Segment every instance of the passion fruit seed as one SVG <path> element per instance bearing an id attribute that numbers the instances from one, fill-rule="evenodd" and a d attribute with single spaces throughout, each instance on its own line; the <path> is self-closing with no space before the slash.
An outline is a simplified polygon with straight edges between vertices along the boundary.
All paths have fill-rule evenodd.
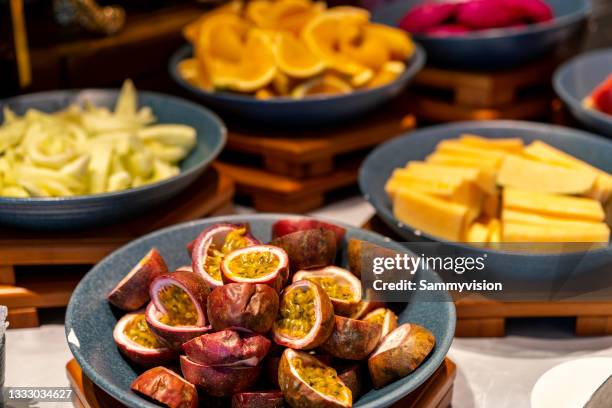
<path id="1" fill-rule="evenodd" d="M 315 294 L 313 289 L 309 287 L 296 287 L 283 296 L 280 307 L 280 318 L 277 323 L 281 333 L 292 337 L 301 338 L 307 335 L 314 325 L 316 320 L 314 303 L 315 301 Z"/>
<path id="2" fill-rule="evenodd" d="M 277 255 L 270 251 L 248 251 L 232 258 L 229 264 L 229 268 L 233 274 L 245 278 L 258 278 L 269 274 L 277 269 L 280 263 L 280 261 Z"/>
<path id="3" fill-rule="evenodd" d="M 139 314 L 129 321 L 124 328 L 124 334 L 132 341 L 146 348 L 154 349 L 163 347 L 162 345 L 153 334 L 150 330 L 146 322 L 145 315 L 143 314 Z"/>
<path id="4" fill-rule="evenodd" d="M 327 396 L 331 396 L 339 400 L 345 402 L 347 393 L 346 387 L 339 379 L 336 372 L 333 368 L 329 367 L 314 365 L 310 365 L 306 363 L 299 357 L 296 357 L 291 360 L 291 364 L 304 382 L 317 391 Z"/>
<path id="5" fill-rule="evenodd" d="M 310 277 L 306 277 L 306 279 L 321 286 L 330 298 L 341 300 L 351 300 L 353 297 L 353 293 L 350 286 L 340 284 L 337 280 L 330 277 L 317 277 L 314 276 Z"/>
<path id="6" fill-rule="evenodd" d="M 214 279 L 218 280 L 222 279 L 220 270 L 222 262 L 226 255 L 235 250 L 243 248 L 248 246 L 248 240 L 245 238 L 247 231 L 246 227 L 232 229 L 226 236 L 222 245 L 221 248 L 217 248 L 213 241 L 208 248 L 207 256 L 205 259 L 205 269 Z"/>
<path id="7" fill-rule="evenodd" d="M 166 314 L 159 319 L 161 323 L 172 326 L 180 326 L 197 325 L 198 317 L 197 311 L 188 294 L 181 288 L 176 285 L 168 285 L 161 289 L 158 295 L 160 301 L 166 310 Z"/>

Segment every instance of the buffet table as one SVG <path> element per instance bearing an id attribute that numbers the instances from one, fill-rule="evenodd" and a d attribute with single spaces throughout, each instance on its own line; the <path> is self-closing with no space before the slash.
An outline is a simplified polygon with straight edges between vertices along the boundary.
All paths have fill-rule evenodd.
<path id="1" fill-rule="evenodd" d="M 530 392 L 538 378 L 549 369 L 565 361 L 589 356 L 612 356 L 612 336 L 606 337 L 580 338 L 574 337 L 572 324 L 564 319 L 527 319 L 510 323 L 508 329 L 509 335 L 503 338 L 477 339 L 456 338 L 448 356 L 458 365 L 452 405 L 457 408 L 478 408 L 483 407 L 509 408 L 529 406 Z M 41 315 L 42 324 L 40 328 L 8 330 L 7 339 L 7 386 L 69 386 L 64 366 L 71 358 L 65 339 L 63 321 L 63 309 Z M 373 215 L 373 209 L 361 198 L 355 197 L 324 207 L 311 215 L 327 217 L 355 225 L 361 225 Z M 240 207 L 237 211 L 244 213 L 253 212 L 250 208 Z M 46 407 L 63 406 L 59 404 L 46 403 Z"/>

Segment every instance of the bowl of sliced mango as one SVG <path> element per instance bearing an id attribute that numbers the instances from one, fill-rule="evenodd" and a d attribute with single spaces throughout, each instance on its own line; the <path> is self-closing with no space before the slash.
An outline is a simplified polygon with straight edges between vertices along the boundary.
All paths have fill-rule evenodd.
<path id="1" fill-rule="evenodd" d="M 564 276 L 569 277 L 610 267 L 612 263 L 612 247 L 609 243 L 612 188 L 612 143 L 604 138 L 582 131 L 556 126 L 517 121 L 487 121 L 483 122 L 463 122 L 426 128 L 392 140 L 376 148 L 362 164 L 359 176 L 360 188 L 379 216 L 392 230 L 408 241 L 436 241 L 468 252 L 487 253 L 487 266 L 493 276 L 523 280 L 548 280 Z"/>
<path id="2" fill-rule="evenodd" d="M 425 53 L 406 33 L 396 28 L 370 22 L 370 13 L 364 9 L 346 6 L 327 8 L 324 3 L 307 0 L 256 0 L 245 3 L 234 1 L 208 12 L 184 29 L 184 36 L 190 44 L 176 51 L 169 64 L 170 75 L 180 85 L 209 106 L 224 113 L 245 119 L 276 124 L 318 125 L 354 117 L 373 109 L 398 95 L 425 63 Z"/>
<path id="3" fill-rule="evenodd" d="M 53 230 L 82 228 L 109 224 L 163 203 L 189 186 L 221 151 L 226 139 L 225 127 L 215 114 L 198 105 L 176 97 L 150 92 L 137 92 L 129 80 L 121 90 L 97 90 L 53 91 L 21 96 L 1 101 L 0 126 L 0 224 L 24 228 Z"/>

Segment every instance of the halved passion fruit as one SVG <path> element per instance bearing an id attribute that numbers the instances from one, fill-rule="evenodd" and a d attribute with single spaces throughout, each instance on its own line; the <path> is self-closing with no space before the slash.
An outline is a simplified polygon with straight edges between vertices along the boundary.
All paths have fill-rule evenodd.
<path id="1" fill-rule="evenodd" d="M 327 229 L 335 233 L 337 246 L 339 246 L 343 239 L 346 233 L 346 229 L 337 225 L 313 219 L 305 218 L 296 218 L 294 219 L 285 219 L 275 222 L 272 227 L 272 235 L 273 239 L 287 235 L 294 232 L 315 229 Z"/>
<path id="2" fill-rule="evenodd" d="M 335 234 L 330 229 L 314 229 L 294 232 L 274 239 L 270 244 L 281 248 L 286 252 L 289 258 L 291 271 L 297 271 L 303 269 L 319 268 L 332 264 L 335 258 L 337 247 Z"/>
<path id="3" fill-rule="evenodd" d="M 193 243 L 187 246 L 192 248 L 192 269 L 203 278 L 211 289 L 223 285 L 221 270 L 221 265 L 226 255 L 235 250 L 258 244 L 259 242 L 248 233 L 248 225 L 242 225 L 222 223 L 214 225 L 204 230 Z"/>
<path id="4" fill-rule="evenodd" d="M 212 327 L 216 330 L 235 327 L 245 328 L 264 335 L 271 329 L 279 309 L 279 297 L 276 291 L 269 286 L 261 284 L 243 283 L 231 283 L 214 289 L 208 297 L 208 316 Z"/>
<path id="5" fill-rule="evenodd" d="M 153 281 L 150 287 L 150 296 L 157 310 L 162 313 L 161 322 L 171 326 L 204 326 L 206 323 L 206 301 L 209 291 L 204 281 L 199 275 L 185 271 L 176 271 L 176 272 L 160 276 Z"/>
<path id="6" fill-rule="evenodd" d="M 260 391 L 242 392 L 234 394 L 231 403 L 231 408 L 285 408 L 285 402 L 284 397 L 281 391 L 275 390 L 277 391 Z"/>
<path id="7" fill-rule="evenodd" d="M 365 365 L 353 362 L 344 362 L 339 365 L 333 367 L 336 369 L 338 376 L 342 381 L 351 391 L 353 400 L 357 400 L 362 394 L 366 386 L 366 380 Z"/>
<path id="8" fill-rule="evenodd" d="M 168 347 L 174 350 L 181 350 L 182 344 L 196 337 L 203 335 L 211 330 L 211 326 L 201 326 L 193 324 L 180 325 L 169 319 L 167 315 L 159 311 L 155 306 L 153 302 L 150 302 L 146 309 L 145 314 L 146 322 L 150 329 L 157 339 Z"/>
<path id="9" fill-rule="evenodd" d="M 430 331 L 419 325 L 406 323 L 398 327 L 386 336 L 368 360 L 368 368 L 375 388 L 378 389 L 383 387 L 391 382 L 404 377 L 413 372 L 422 363 L 432 350 L 435 344 L 435 337 Z"/>
<path id="10" fill-rule="evenodd" d="M 375 349 L 380 339 L 382 327 L 378 324 L 372 323 L 365 321 L 352 319 L 340 316 L 335 316 L 335 326 L 332 334 L 325 343 L 320 346 L 322 350 L 338 358 L 349 360 L 364 360 Z"/>
<path id="11" fill-rule="evenodd" d="M 397 328 L 397 322 L 398 318 L 396 314 L 391 310 L 386 308 L 379 308 L 367 314 L 362 320 L 378 324 L 382 326 L 381 339 L 385 337 L 389 333 Z"/>
<path id="12" fill-rule="evenodd" d="M 229 396 L 239 392 L 247 390 L 253 386 L 257 380 L 261 370 L 261 366 L 248 367 L 234 366 L 210 366 L 199 364 L 191 360 L 186 356 L 181 356 L 180 359 L 181 370 L 186 380 L 194 384 L 208 394 L 216 397 Z"/>
<path id="13" fill-rule="evenodd" d="M 113 331 L 113 337 L 121 353 L 129 360 L 141 366 L 150 367 L 162 364 L 172 360 L 176 357 L 176 352 L 170 349 L 160 342 L 157 338 L 150 330 L 146 322 L 144 311 L 134 313 L 130 313 L 122 317 L 117 323 Z"/>
<path id="14" fill-rule="evenodd" d="M 216 366 L 257 366 L 267 354 L 271 344 L 270 340 L 263 336 L 244 329 L 236 330 L 227 329 L 214 333 L 202 335 L 182 345 L 183 349 L 190 360 L 203 365 Z"/>
<path id="15" fill-rule="evenodd" d="M 382 307 L 386 306 L 384 302 L 376 300 L 368 300 L 372 297 L 367 288 L 366 290 L 365 299 L 362 299 L 350 317 L 354 319 L 363 319 L 366 315 L 372 311 Z"/>
<path id="16" fill-rule="evenodd" d="M 352 406 L 352 392 L 340 379 L 334 369 L 325 365 L 318 359 L 305 353 L 287 349 L 283 354 L 279 365 L 278 376 L 279 385 L 287 402 L 293 407 L 332 407 L 336 408 Z"/>
<path id="17" fill-rule="evenodd" d="M 318 347 L 328 339 L 334 328 L 333 306 L 329 297 L 321 287 L 309 280 L 302 280 L 294 283 L 286 288 L 282 294 L 280 303 L 279 314 L 273 328 L 274 341 L 278 344 L 296 349 L 310 349 Z"/>
<path id="18" fill-rule="evenodd" d="M 155 367 L 143 373 L 132 382 L 131 389 L 153 400 L 171 408 L 198 408 L 198 395 L 195 387 L 177 374 L 170 370 L 164 367 Z"/>
<path id="19" fill-rule="evenodd" d="M 112 289 L 108 295 L 108 301 L 115 306 L 123 310 L 132 311 L 136 310 L 144 306 L 149 300 L 149 286 L 154 279 L 159 276 L 168 273 L 168 269 L 164 260 L 157 250 L 154 248 L 148 252 L 116 286 Z"/>
<path id="20" fill-rule="evenodd" d="M 280 292 L 286 281 L 288 274 L 289 259 L 286 252 L 281 248 L 269 245 L 257 245 L 238 249 L 226 255 L 222 262 L 221 267 L 223 282 L 228 283 L 244 283 L 265 284 Z"/>
<path id="21" fill-rule="evenodd" d="M 334 307 L 335 314 L 343 316 L 350 316 L 357 308 L 362 297 L 362 288 L 361 283 L 357 277 L 347 270 L 336 266 L 328 266 L 320 269 L 297 272 L 293 277 L 294 282 L 301 280 L 308 280 L 317 284 L 323 288 L 330 298 Z"/>

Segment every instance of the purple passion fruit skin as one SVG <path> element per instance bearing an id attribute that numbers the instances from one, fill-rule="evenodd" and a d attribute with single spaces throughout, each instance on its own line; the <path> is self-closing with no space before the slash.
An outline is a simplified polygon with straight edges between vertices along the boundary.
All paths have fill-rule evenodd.
<path id="1" fill-rule="evenodd" d="M 182 344 L 196 337 L 203 335 L 211 330 L 211 326 L 183 325 L 177 325 L 173 326 L 165 323 L 167 316 L 159 311 L 151 301 L 146 309 L 145 316 L 147 325 L 158 340 L 167 347 L 173 350 L 181 350 Z"/>
<path id="2" fill-rule="evenodd" d="M 286 401 L 293 407 L 315 407 L 336 408 L 352 406 L 352 392 L 340 379 L 334 369 L 325 365 L 315 358 L 305 353 L 287 349 L 283 354 L 279 365 L 278 376 L 278 381 Z"/>
<path id="3" fill-rule="evenodd" d="M 212 226 L 204 230 L 188 248 L 191 246 L 192 267 L 194 271 L 202 277 L 211 290 L 223 284 L 221 269 L 221 265 L 226 255 L 238 249 L 259 244 L 259 241 L 250 235 L 248 224 L 241 225 L 237 224 L 221 223 Z"/>
<path id="4" fill-rule="evenodd" d="M 420 325 L 406 323 L 401 325 L 385 337 L 377 348 L 368 359 L 368 367 L 374 388 L 379 389 L 394 381 L 404 377 L 416 370 L 430 353 L 433 349 L 435 345 L 435 338 L 431 332 Z"/>
<path id="5" fill-rule="evenodd" d="M 286 253 L 283 249 L 274 246 L 266 245 L 255 245 L 236 250 L 225 256 L 221 265 L 222 277 L 224 283 L 246 283 L 265 284 L 280 292 L 285 284 L 288 275 L 289 259 Z"/>
<path id="6" fill-rule="evenodd" d="M 214 289 L 208 297 L 208 315 L 211 325 L 216 331 L 228 328 L 241 327 L 263 335 L 271 329 L 279 309 L 279 297 L 276 291 L 269 286 L 261 284 L 243 283 L 231 283 Z"/>
<path id="7" fill-rule="evenodd" d="M 122 317 L 117 323 L 113 332 L 113 337 L 120 351 L 126 358 L 134 363 L 144 367 L 151 367 L 164 364 L 175 359 L 178 356 L 176 352 L 168 348 L 161 342 L 157 338 L 150 330 L 146 322 L 144 311 L 140 311 L 135 313 L 130 313 Z"/>
<path id="8" fill-rule="evenodd" d="M 398 325 L 398 318 L 396 314 L 391 310 L 386 308 L 379 308 L 367 314 L 362 320 L 381 325 L 382 328 L 381 339 L 383 338 L 392 331 L 396 329 Z"/>
<path id="9" fill-rule="evenodd" d="M 343 316 L 350 316 L 358 307 L 362 297 L 362 287 L 359 279 L 347 270 L 336 266 L 328 266 L 324 268 L 297 272 L 293 277 L 293 283 L 302 280 L 308 280 L 313 282 L 322 287 L 331 299 L 334 309 L 335 314 Z"/>
<path id="10" fill-rule="evenodd" d="M 353 274 L 359 278 L 361 278 L 361 272 L 363 267 L 368 267 L 372 266 L 375 258 L 393 258 L 398 254 L 397 252 L 387 248 L 379 246 L 369 242 L 356 239 L 349 239 L 347 252 L 348 256 L 348 268 Z"/>
<path id="11" fill-rule="evenodd" d="M 180 271 L 193 273 L 193 269 L 191 265 L 184 265 L 179 267 L 174 271 Z"/>
<path id="12" fill-rule="evenodd" d="M 335 235 L 332 231 L 325 229 L 311 229 L 313 230 L 298 231 L 275 239 L 271 241 L 270 245 L 282 248 L 288 255 L 290 263 L 290 271 L 296 271 L 304 269 L 308 269 L 319 268 L 333 264 L 336 254 L 337 248 Z"/>
<path id="13" fill-rule="evenodd" d="M 266 337 L 244 329 L 226 329 L 218 332 L 203 335 L 189 341 L 182 346 L 189 359 L 199 364 L 213 366 L 257 366 L 264 358 L 268 353 L 271 343 Z"/>
<path id="14" fill-rule="evenodd" d="M 232 395 L 231 408 L 282 408 L 286 406 L 282 392 L 278 391 L 252 391 L 250 392 L 243 392 Z"/>
<path id="15" fill-rule="evenodd" d="M 293 219 L 285 219 L 275 222 L 272 227 L 272 237 L 275 239 L 295 232 L 316 229 L 325 229 L 333 232 L 336 238 L 337 247 L 339 248 L 346 234 L 346 229 L 337 225 L 313 219 L 303 218 L 297 218 Z"/>
<path id="16" fill-rule="evenodd" d="M 372 323 L 365 321 L 352 319 L 340 316 L 335 316 L 335 329 L 326 342 L 321 345 L 321 349 L 335 357 L 347 360 L 361 360 L 366 359 L 371 352 L 375 349 L 380 339 L 382 328 L 379 324 Z"/>
<path id="17" fill-rule="evenodd" d="M 149 287 L 152 281 L 159 276 L 168 273 L 168 269 L 164 260 L 156 248 L 152 248 L 132 269 L 109 293 L 107 298 L 109 302 L 120 309 L 128 311 L 134 311 L 143 307 L 149 300 Z"/>
<path id="18" fill-rule="evenodd" d="M 198 408 L 198 395 L 194 385 L 186 381 L 177 374 L 170 370 L 164 367 L 155 367 L 143 373 L 132 382 L 131 387 L 132 390 L 168 407 L 173 408 Z"/>
<path id="19" fill-rule="evenodd" d="M 176 272 L 160 276 L 153 281 L 150 288 L 151 298 L 157 310 L 164 315 L 159 319 L 163 323 L 170 326 L 204 326 L 206 323 L 206 302 L 209 291 L 209 289 L 201 277 L 194 273 L 183 271 L 176 271 Z"/>
<path id="20" fill-rule="evenodd" d="M 316 348 L 325 342 L 331 334 L 334 328 L 333 306 L 329 297 L 321 287 L 307 280 L 303 280 L 294 283 L 286 288 L 282 293 L 278 317 L 274 323 L 273 330 L 274 341 L 280 345 L 296 349 L 305 350 Z"/>
<path id="21" fill-rule="evenodd" d="M 230 396 L 236 393 L 248 390 L 255 384 L 259 376 L 261 370 L 261 366 L 250 367 L 230 366 L 208 366 L 199 364 L 191 360 L 186 356 L 180 356 L 181 369 L 185 379 L 198 387 L 208 394 L 217 397 Z"/>

